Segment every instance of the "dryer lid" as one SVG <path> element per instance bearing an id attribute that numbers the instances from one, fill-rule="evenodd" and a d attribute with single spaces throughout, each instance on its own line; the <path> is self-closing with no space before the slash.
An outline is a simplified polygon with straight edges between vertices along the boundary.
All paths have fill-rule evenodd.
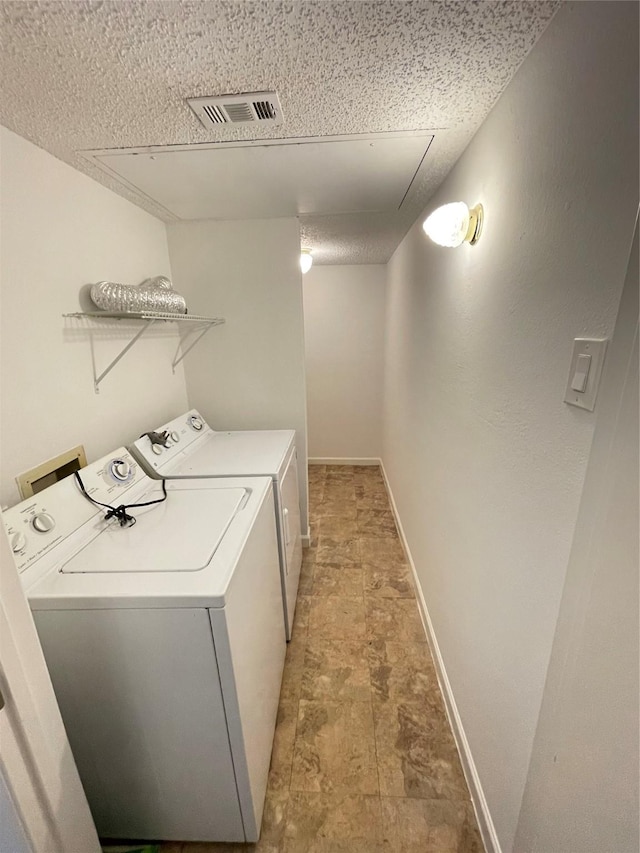
<path id="1" fill-rule="evenodd" d="M 192 444 L 164 474 L 169 477 L 214 476 L 269 476 L 276 479 L 282 473 L 281 469 L 295 441 L 295 432 L 291 430 L 262 430 L 258 431 L 209 432 L 203 440 Z"/>
<path id="2" fill-rule="evenodd" d="M 136 518 L 136 524 L 130 527 L 120 527 L 117 521 L 106 522 L 98 518 L 96 535 L 61 566 L 60 571 L 65 574 L 187 572 L 197 572 L 209 564 L 228 528 L 248 497 L 248 489 L 234 488 L 198 489 L 182 489 L 169 492 L 166 502 L 145 508 L 135 508 L 130 511 Z"/>

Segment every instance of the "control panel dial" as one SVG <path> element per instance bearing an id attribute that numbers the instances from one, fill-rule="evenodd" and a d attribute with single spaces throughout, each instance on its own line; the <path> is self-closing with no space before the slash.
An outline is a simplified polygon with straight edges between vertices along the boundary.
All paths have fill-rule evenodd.
<path id="1" fill-rule="evenodd" d="M 200 432 L 203 428 L 204 424 L 201 418 L 195 415 L 189 416 L 189 425 L 195 430 Z"/>
<path id="2" fill-rule="evenodd" d="M 124 459 L 114 459 L 109 464 L 109 472 L 115 481 L 120 482 L 127 482 L 133 477 L 133 469 L 130 463 Z"/>
<path id="3" fill-rule="evenodd" d="M 52 530 L 55 526 L 55 521 L 51 515 L 45 512 L 39 512 L 32 518 L 31 523 L 34 530 L 40 533 L 46 533 Z"/>
<path id="4" fill-rule="evenodd" d="M 152 452 L 156 455 L 160 455 L 163 451 L 163 445 L 157 444 L 152 444 L 151 446 Z"/>
<path id="5" fill-rule="evenodd" d="M 170 437 L 174 444 L 179 442 L 180 441 L 180 437 L 177 431 L 176 432 L 175 430 L 170 433 Z"/>
<path id="6" fill-rule="evenodd" d="M 17 532 L 12 535 L 11 540 L 11 545 L 13 553 L 18 553 L 26 547 L 27 541 L 25 534 L 21 532 Z"/>

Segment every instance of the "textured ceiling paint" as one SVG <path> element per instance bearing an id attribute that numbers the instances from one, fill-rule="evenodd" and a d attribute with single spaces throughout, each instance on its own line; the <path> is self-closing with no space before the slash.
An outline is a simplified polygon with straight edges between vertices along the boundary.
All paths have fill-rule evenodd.
<path id="1" fill-rule="evenodd" d="M 301 216 L 302 237 L 323 263 L 385 263 L 468 142 L 558 7 L 560 0 L 493 0 L 407 0 L 325 2 L 321 0 L 221 2 L 214 0 L 166 0 L 15 2 L 0 3 L 1 75 L 1 120 L 6 126 L 163 219 L 165 213 L 92 165 L 76 152 L 89 149 L 210 142 L 220 140 L 318 136 L 433 128 L 436 139 L 407 200 L 397 215 Z M 204 128 L 184 100 L 189 97 L 270 89 L 278 91 L 286 121 L 282 127 Z"/>

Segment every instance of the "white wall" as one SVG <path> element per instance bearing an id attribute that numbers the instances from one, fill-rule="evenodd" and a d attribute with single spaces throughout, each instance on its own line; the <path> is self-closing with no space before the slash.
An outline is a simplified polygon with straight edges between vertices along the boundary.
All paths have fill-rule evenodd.
<path id="1" fill-rule="evenodd" d="M 459 199 L 485 205 L 485 229 L 479 244 L 448 250 L 429 243 L 417 222 L 389 263 L 385 387 L 384 462 L 429 611 L 454 698 L 503 851 L 512 849 L 596 415 L 562 403 L 574 336 L 610 336 L 620 298 L 637 204 L 637 88 L 638 6 L 630 3 L 564 3 L 429 206 Z"/>
<path id="2" fill-rule="evenodd" d="M 314 266 L 303 278 L 309 446 L 309 457 L 346 458 L 380 457 L 382 453 L 382 386 L 383 378 L 386 265 L 349 265 L 345 266 Z"/>
<path id="3" fill-rule="evenodd" d="M 188 407 L 182 367 L 173 376 L 170 364 L 177 345 L 177 332 L 167 329 L 140 342 L 102 383 L 99 395 L 94 394 L 90 339 L 77 322 L 62 319 L 62 313 L 80 310 L 79 292 L 86 284 L 105 279 L 135 285 L 151 275 L 170 274 L 165 224 L 13 133 L 2 128 L 0 224 L 2 238 L 1 277 L 2 298 L 1 391 L 2 458 L 0 464 L 0 503 L 13 504 L 19 500 L 14 476 L 78 444 L 84 444 L 89 462 L 137 436 L 145 429 L 169 419 Z M 116 330 L 95 340 L 95 359 L 100 371 L 126 342 L 128 333 Z"/>
<path id="4" fill-rule="evenodd" d="M 639 571 L 639 510 L 638 305 L 639 298 L 638 227 L 615 330 L 599 392 L 599 411 L 564 591 L 518 829 L 516 849 L 528 853 L 574 850 L 584 853 L 637 853 L 639 846 Z"/>
<path id="5" fill-rule="evenodd" d="M 198 408 L 213 427 L 219 429 L 264 429 L 291 428 L 296 429 L 303 533 L 307 528 L 307 451 L 303 316 L 301 275 L 298 264 L 300 245 L 298 222 L 294 219 L 181 222 L 167 226 L 169 249 L 176 288 L 185 295 L 193 312 L 224 317 L 227 323 L 210 331 L 199 345 L 198 353 L 184 366 L 190 405 Z"/>

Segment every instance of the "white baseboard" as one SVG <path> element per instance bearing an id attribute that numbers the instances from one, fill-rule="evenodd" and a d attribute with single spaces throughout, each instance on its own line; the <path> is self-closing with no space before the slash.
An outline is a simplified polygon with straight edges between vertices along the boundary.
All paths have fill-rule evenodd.
<path id="1" fill-rule="evenodd" d="M 307 533 L 301 535 L 301 539 L 302 547 L 306 548 L 310 547 L 311 537 L 311 532 L 310 527 L 307 527 Z"/>
<path id="2" fill-rule="evenodd" d="M 381 466 L 381 458 L 375 458 L 328 457 L 328 458 L 321 457 L 308 458 L 308 465 L 341 465 L 364 466 Z"/>
<path id="3" fill-rule="evenodd" d="M 384 465 L 381 460 L 380 464 L 398 530 L 412 573 L 420 613 L 428 643 L 433 657 L 440 688 L 442 692 L 449 722 L 454 736 L 481 834 L 487 853 L 501 853 L 501 848 L 471 752 L 447 674 L 427 606 L 418 577 L 415 566 L 402 525 Z"/>

